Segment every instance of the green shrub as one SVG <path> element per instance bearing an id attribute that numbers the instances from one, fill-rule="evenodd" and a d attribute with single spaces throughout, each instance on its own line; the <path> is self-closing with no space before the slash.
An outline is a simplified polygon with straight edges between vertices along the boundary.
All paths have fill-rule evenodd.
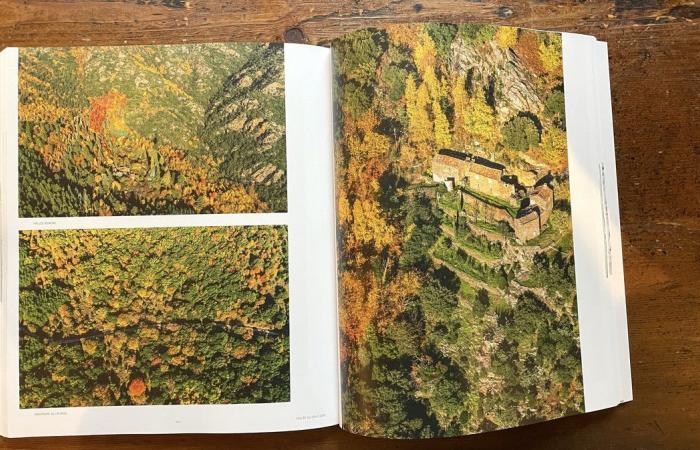
<path id="1" fill-rule="evenodd" d="M 549 92 L 544 102 L 544 115 L 549 118 L 558 126 L 563 129 L 565 129 L 565 101 L 564 92 L 558 89 L 556 89 Z"/>
<path id="2" fill-rule="evenodd" d="M 530 148 L 536 146 L 540 140 L 539 130 L 533 120 L 525 116 L 518 116 L 505 123 L 502 129 L 502 133 L 504 138 L 504 144 L 512 149 L 520 151 L 526 151 Z"/>

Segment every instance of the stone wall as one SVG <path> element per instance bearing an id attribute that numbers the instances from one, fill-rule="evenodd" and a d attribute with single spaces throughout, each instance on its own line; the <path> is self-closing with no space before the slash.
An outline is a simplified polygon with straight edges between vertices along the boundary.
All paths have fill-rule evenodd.
<path id="1" fill-rule="evenodd" d="M 504 181 L 494 179 L 477 174 L 468 174 L 468 184 L 471 189 L 479 191 L 491 196 L 497 197 L 505 200 L 510 201 L 514 193 L 514 186 L 503 182 Z"/>
<path id="2" fill-rule="evenodd" d="M 541 231 L 541 220 L 539 212 L 533 208 L 529 213 L 517 218 L 512 221 L 516 237 L 520 242 L 525 242 L 540 235 Z"/>

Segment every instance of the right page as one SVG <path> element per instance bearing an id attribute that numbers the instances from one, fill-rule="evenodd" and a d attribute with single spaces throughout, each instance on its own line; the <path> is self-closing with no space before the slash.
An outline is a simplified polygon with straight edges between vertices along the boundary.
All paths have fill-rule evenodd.
<path id="1" fill-rule="evenodd" d="M 606 48 L 592 37 L 495 26 L 427 23 L 355 31 L 334 41 L 336 158 L 339 294 L 339 330 L 342 427 L 349 431 L 370 436 L 400 438 L 454 436 L 507 428 L 613 406 L 631 399 L 624 294 Z"/>

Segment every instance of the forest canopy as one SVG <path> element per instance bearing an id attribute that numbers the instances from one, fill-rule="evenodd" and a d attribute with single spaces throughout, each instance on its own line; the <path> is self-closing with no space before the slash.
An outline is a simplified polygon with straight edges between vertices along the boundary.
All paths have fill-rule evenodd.
<path id="1" fill-rule="evenodd" d="M 244 227 L 213 227 L 24 231 L 20 235 L 20 408 L 128 405 L 261 403 L 290 401 L 289 358 L 287 230 L 285 226 L 252 226 Z"/>

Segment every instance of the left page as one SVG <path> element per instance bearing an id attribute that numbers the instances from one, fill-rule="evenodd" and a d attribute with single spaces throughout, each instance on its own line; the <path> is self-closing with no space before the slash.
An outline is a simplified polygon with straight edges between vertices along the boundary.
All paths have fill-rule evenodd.
<path id="1" fill-rule="evenodd" d="M 312 428 L 337 424 L 337 335 L 333 205 L 330 50 L 302 45 L 224 43 L 183 45 L 5 49 L 0 56 L 2 100 L 2 199 L 3 435 L 10 436 L 139 433 L 263 432 Z"/>

